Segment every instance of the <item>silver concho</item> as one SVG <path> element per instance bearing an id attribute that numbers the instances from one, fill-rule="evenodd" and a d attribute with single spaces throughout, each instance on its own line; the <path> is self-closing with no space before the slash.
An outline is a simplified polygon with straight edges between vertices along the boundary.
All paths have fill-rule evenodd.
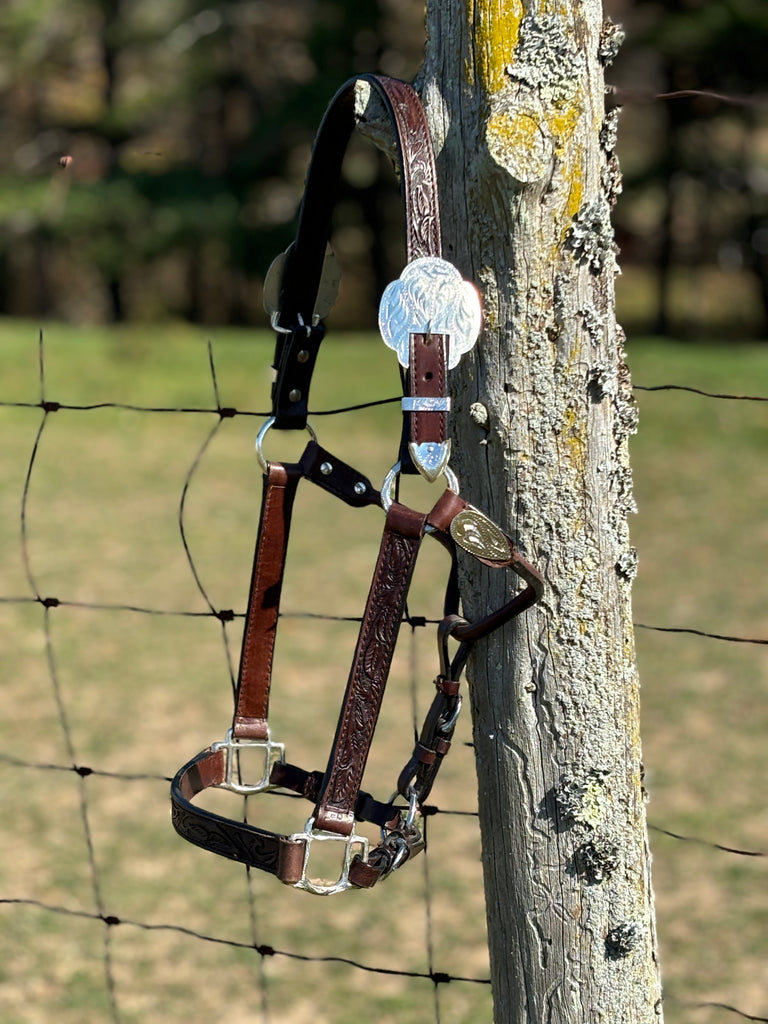
<path id="1" fill-rule="evenodd" d="M 327 244 L 313 315 L 315 322 L 323 319 L 329 314 L 337 299 L 341 276 L 340 265 L 331 248 Z M 265 277 L 263 289 L 263 304 L 266 311 L 271 317 L 280 316 L 279 304 L 284 270 L 287 258 L 293 247 L 293 242 L 287 250 L 276 257 L 270 266 Z"/>
<path id="2" fill-rule="evenodd" d="M 379 328 L 384 342 L 395 351 L 402 366 L 408 367 L 411 333 L 449 334 L 448 369 L 455 367 L 463 354 L 472 348 L 480 332 L 482 317 L 479 293 L 473 284 L 463 280 L 460 273 L 452 264 L 438 257 L 421 257 L 407 264 L 399 279 L 389 284 L 383 293 L 379 310 Z"/>
<path id="3" fill-rule="evenodd" d="M 476 508 L 469 507 L 456 515 L 450 526 L 451 536 L 457 544 L 474 556 L 492 561 L 507 561 L 510 557 L 510 545 L 501 529 Z"/>

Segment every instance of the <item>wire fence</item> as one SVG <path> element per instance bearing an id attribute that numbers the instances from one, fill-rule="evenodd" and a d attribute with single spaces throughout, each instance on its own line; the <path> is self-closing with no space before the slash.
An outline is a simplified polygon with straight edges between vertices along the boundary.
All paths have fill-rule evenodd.
<path id="1" fill-rule="evenodd" d="M 0 606 L 38 607 L 43 638 L 47 680 L 54 701 L 63 757 L 49 761 L 0 750 L 0 764 L 18 774 L 22 789 L 36 786 L 29 777 L 71 777 L 85 852 L 91 906 L 14 892 L 1 894 L 0 903 L 7 913 L 34 913 L 60 919 L 78 919 L 102 930 L 100 960 L 106 1004 L 102 1015 L 91 1018 L 122 1022 L 140 1018 L 126 1000 L 120 959 L 115 950 L 115 935 L 130 932 L 147 935 L 172 934 L 202 945 L 248 952 L 259 998 L 250 1010 L 264 1021 L 300 1018 L 282 1018 L 269 982 L 269 964 L 282 961 L 298 964 L 334 964 L 357 974 L 412 981 L 427 985 L 432 994 L 429 1015 L 435 1020 L 482 1018 L 476 1002 L 453 1019 L 444 992 L 463 986 L 490 991 L 488 974 L 447 967 L 435 949 L 439 927 L 435 924 L 434 855 L 422 858 L 418 894 L 423 920 L 422 969 L 414 969 L 360 956 L 317 953 L 270 942 L 270 921 L 260 910 L 261 897 L 251 873 L 246 871 L 246 896 L 236 911 L 249 919 L 245 935 L 239 938 L 172 920 L 153 921 L 122 913 L 114 897 L 114 883 L 104 886 L 106 868 L 99 854 L 94 828 L 99 812 L 93 807 L 95 781 L 104 780 L 127 785 L 122 801 L 131 805 L 130 787 L 149 783 L 157 799 L 171 778 L 162 772 L 108 770 L 90 756 L 82 757 L 72 725 L 68 697 L 61 682 L 61 659 L 67 656 L 66 645 L 56 639 L 55 618 L 68 609 L 109 615 L 215 621 L 219 630 L 226 674 L 235 687 L 232 627 L 244 618 L 243 612 L 217 606 L 198 567 L 186 532 L 191 485 L 222 424 L 237 417 L 262 418 L 266 412 L 222 406 L 212 344 L 208 342 L 208 364 L 215 403 L 211 407 L 153 406 L 114 403 L 66 404 L 49 395 L 46 373 L 46 343 L 42 333 L 37 341 L 39 394 L 36 401 L 0 401 L 0 410 L 38 410 L 42 413 L 26 469 L 20 503 L 19 528 L 21 557 L 30 593 L 2 595 Z M 178 513 L 178 529 L 189 567 L 208 610 L 160 607 L 147 604 L 92 602 L 68 597 L 66 590 L 48 591 L 35 568 L 34 541 L 30 527 L 32 492 L 42 445 L 64 416 L 109 409 L 145 416 L 182 415 L 192 418 L 217 417 L 194 457 L 183 482 Z M 652 832 L 683 843 L 742 858 L 766 858 L 768 851 L 747 849 L 650 823 Z M 415 638 L 433 620 L 409 612 L 407 621 L 412 640 L 407 684 L 411 692 L 413 730 L 418 720 L 417 680 L 421 672 Z M 768 638 L 725 635 L 682 626 L 636 623 L 638 629 L 678 633 L 735 644 L 768 645 Z M 712 401 L 765 402 L 764 396 L 713 393 L 682 385 L 661 384 L 652 386 L 636 385 L 638 391 L 688 391 Z M 430 830 L 437 819 L 476 819 L 476 809 L 432 805 L 425 808 L 425 823 Z M 768 1022 L 768 1016 L 754 1016 L 726 1003 L 678 1001 L 667 995 L 666 1000 L 694 1010 L 705 1007 L 748 1020 Z M 327 623 L 335 617 L 292 610 L 284 616 L 302 620 L 313 617 Z M 53 838 L 41 831 L 32 836 L 33 843 L 46 844 Z M 367 407 L 399 401 L 395 397 L 365 403 Z M 109 630 L 120 631 L 120 619 L 112 619 Z M 312 415 L 337 414 L 348 410 L 330 409 Z M 338 616 L 335 621 L 356 622 L 355 616 Z M 458 930 L 450 941 L 461 946 Z M 418 1020 L 428 1019 L 422 1006 Z M 316 1020 L 335 1019 L 317 1014 Z"/>

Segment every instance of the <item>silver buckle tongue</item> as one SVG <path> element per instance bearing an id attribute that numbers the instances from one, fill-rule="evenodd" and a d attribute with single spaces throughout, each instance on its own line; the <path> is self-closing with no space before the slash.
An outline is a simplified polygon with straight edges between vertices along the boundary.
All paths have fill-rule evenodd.
<path id="1" fill-rule="evenodd" d="M 273 765 L 285 762 L 285 747 L 283 743 L 273 742 L 269 736 L 264 740 L 238 739 L 233 737 L 232 730 L 229 730 L 225 740 L 213 743 L 210 748 L 215 751 L 226 750 L 226 768 L 224 781 L 218 784 L 218 788 L 226 789 L 239 794 L 250 795 L 274 788 L 270 780 Z M 262 774 L 256 783 L 243 783 L 240 756 L 242 750 L 259 750 L 263 751 L 264 760 Z"/>
<path id="2" fill-rule="evenodd" d="M 347 836 L 314 828 L 314 817 L 307 821 L 304 832 L 296 833 L 288 837 L 292 841 L 302 841 L 304 845 L 304 855 L 301 878 L 292 887 L 317 895 L 331 895 L 342 892 L 353 886 L 348 877 L 356 848 L 363 863 L 368 863 L 369 840 L 364 836 L 353 833 Z M 312 879 L 308 875 L 312 843 L 340 841 L 344 844 L 344 855 L 340 874 L 336 882 L 330 882 Z"/>

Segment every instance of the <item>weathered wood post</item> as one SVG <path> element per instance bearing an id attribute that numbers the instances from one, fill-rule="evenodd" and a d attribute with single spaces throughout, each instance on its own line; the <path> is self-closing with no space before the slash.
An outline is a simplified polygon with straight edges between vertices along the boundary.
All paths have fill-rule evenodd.
<path id="1" fill-rule="evenodd" d="M 604 69 L 620 40 L 596 0 L 430 0 L 427 5 L 428 54 L 417 84 L 426 106 L 438 155 L 445 255 L 482 289 L 486 321 L 481 343 L 453 375 L 455 456 L 463 494 L 505 525 L 547 579 L 546 599 L 476 651 L 470 674 L 496 1022 L 503 1024 L 636 1024 L 662 1020 L 643 795 L 630 589 L 635 563 L 626 522 L 633 503 L 627 444 L 637 418 L 614 312 L 615 254 L 609 215 L 621 181 L 613 154 L 617 116 L 604 108 Z M 497 582 L 474 564 L 465 565 L 464 590 L 472 615 L 503 603 Z"/>

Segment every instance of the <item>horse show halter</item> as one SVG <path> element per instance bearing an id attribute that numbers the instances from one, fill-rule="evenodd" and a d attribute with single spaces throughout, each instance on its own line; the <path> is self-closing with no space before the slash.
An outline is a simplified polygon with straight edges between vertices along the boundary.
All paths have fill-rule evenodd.
<path id="1" fill-rule="evenodd" d="M 450 744 L 461 705 L 459 681 L 472 644 L 532 605 L 542 595 L 542 579 L 498 526 L 458 496 L 458 481 L 449 466 L 447 372 L 475 342 L 481 325 L 480 298 L 454 267 L 442 259 L 434 157 L 424 113 L 414 90 L 404 82 L 365 74 L 347 82 L 331 101 L 315 140 L 294 244 L 272 264 L 265 286 L 265 298 L 277 336 L 271 416 L 260 430 L 255 447 L 264 473 L 262 505 L 249 595 L 232 726 L 224 741 L 214 743 L 178 771 L 171 786 L 173 825 L 183 838 L 210 851 L 275 875 L 284 883 L 319 895 L 372 886 L 425 847 L 417 819 Z M 324 330 L 323 321 L 334 301 L 338 276 L 328 249 L 332 210 L 328 198 L 340 178 L 343 157 L 355 124 L 355 89 L 363 82 L 383 101 L 397 144 L 406 226 L 407 264 L 399 280 L 385 288 L 378 321 L 383 340 L 397 353 L 404 385 L 403 432 L 398 459 L 378 492 L 362 474 L 321 448 L 308 421 L 308 391 Z M 309 772 L 286 762 L 284 745 L 273 740 L 267 723 L 273 656 L 293 504 L 300 480 L 306 479 L 354 507 L 381 506 L 386 513 L 383 535 L 326 771 Z M 360 790 L 420 544 L 427 533 L 449 550 L 452 565 L 438 634 L 439 666 L 434 697 L 412 755 L 400 773 L 394 795 L 383 802 Z M 192 799 L 210 786 L 250 795 L 280 788 L 304 796 L 315 805 L 303 831 L 289 834 L 276 833 L 202 809 Z M 510 569 L 527 584 L 501 608 L 472 624 L 459 615 L 457 545 L 490 567 Z M 444 477 L 448 486 L 428 514 L 415 511 L 393 499 L 399 472 L 417 472 L 430 481 Z M 271 429 L 309 431 L 310 439 L 297 463 L 268 462 L 261 453 L 265 435 Z M 329 883 L 311 876 L 310 853 L 315 842 L 342 843 L 339 877 Z M 256 781 L 243 781 L 241 752 L 257 755 L 263 771 Z M 381 840 L 376 847 L 354 829 L 356 820 L 380 826 Z M 459 643 L 452 659 L 447 649 L 450 637 Z"/>

